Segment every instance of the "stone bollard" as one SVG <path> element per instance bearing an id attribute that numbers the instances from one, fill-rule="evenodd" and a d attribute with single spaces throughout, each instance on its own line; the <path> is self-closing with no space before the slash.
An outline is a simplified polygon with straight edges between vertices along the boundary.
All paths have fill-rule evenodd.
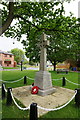
<path id="1" fill-rule="evenodd" d="M 24 78 L 24 84 L 27 84 L 27 79 L 25 75 Z"/>
<path id="2" fill-rule="evenodd" d="M 5 84 L 3 82 L 2 85 L 2 99 L 5 99 L 6 96 L 5 91 L 5 87 L 4 89 Z"/>
<path id="3" fill-rule="evenodd" d="M 66 85 L 66 81 L 65 77 L 63 77 L 62 84 L 62 86 L 65 86 Z"/>
<path id="4" fill-rule="evenodd" d="M 66 74 L 68 74 L 68 71 L 66 71 Z"/>
<path id="5" fill-rule="evenodd" d="M 30 116 L 29 120 L 38 120 L 37 111 L 37 103 L 32 103 L 30 106 Z"/>
<path id="6" fill-rule="evenodd" d="M 75 97 L 75 101 L 77 106 L 80 107 L 80 88 L 78 88 L 74 90 L 77 90 L 77 93 Z"/>
<path id="7" fill-rule="evenodd" d="M 59 71 L 57 69 L 57 74 L 59 74 Z"/>
<path id="8" fill-rule="evenodd" d="M 7 98 L 6 105 L 8 105 L 8 106 L 12 104 L 12 98 L 10 90 L 12 91 L 12 88 L 9 87 L 7 90 Z"/>

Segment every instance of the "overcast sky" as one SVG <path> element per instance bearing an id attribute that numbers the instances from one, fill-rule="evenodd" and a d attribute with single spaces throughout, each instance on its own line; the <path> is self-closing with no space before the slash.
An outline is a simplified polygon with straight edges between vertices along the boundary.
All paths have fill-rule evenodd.
<path id="1" fill-rule="evenodd" d="M 0 37 L 0 50 L 5 51 L 9 51 L 14 48 L 18 48 L 23 50 L 23 45 L 19 42 L 13 39 L 4 37 Z M 69 3 L 65 3 L 64 6 L 66 12 L 66 16 L 68 16 L 70 11 L 71 12 L 73 13 L 75 17 L 78 17 L 78 3 L 80 0 L 74 0 L 76 1 L 72 1 Z M 14 41 L 15 44 L 13 44 Z"/>

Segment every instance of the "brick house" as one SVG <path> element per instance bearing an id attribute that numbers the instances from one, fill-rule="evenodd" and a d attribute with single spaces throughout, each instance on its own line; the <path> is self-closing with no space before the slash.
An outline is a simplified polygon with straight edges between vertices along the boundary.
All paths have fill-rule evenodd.
<path id="1" fill-rule="evenodd" d="M 14 61 L 14 55 L 12 53 L 8 53 L 6 52 L 0 51 L 0 65 L 3 67 L 16 67 L 16 61 Z"/>

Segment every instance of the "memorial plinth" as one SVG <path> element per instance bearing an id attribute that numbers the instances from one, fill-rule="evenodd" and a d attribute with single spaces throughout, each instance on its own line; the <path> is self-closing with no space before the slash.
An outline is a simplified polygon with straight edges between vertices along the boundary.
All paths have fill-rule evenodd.
<path id="1" fill-rule="evenodd" d="M 40 71 L 36 73 L 36 77 L 35 80 L 34 85 L 39 87 L 39 89 L 38 94 L 42 96 L 53 93 L 54 91 L 55 93 L 55 89 L 52 85 L 51 74 L 47 71 Z"/>
<path id="2" fill-rule="evenodd" d="M 43 32 L 42 36 L 41 47 L 40 63 L 40 71 L 36 73 L 36 77 L 34 82 L 34 86 L 38 86 L 39 88 L 38 94 L 42 96 L 44 96 L 52 93 L 56 91 L 56 90 L 52 85 L 51 75 L 47 70 L 46 66 L 47 64 L 46 65 L 47 60 L 45 59 L 47 59 L 46 55 L 47 57 L 46 47 L 48 44 L 49 43 L 46 38 L 46 36 Z"/>

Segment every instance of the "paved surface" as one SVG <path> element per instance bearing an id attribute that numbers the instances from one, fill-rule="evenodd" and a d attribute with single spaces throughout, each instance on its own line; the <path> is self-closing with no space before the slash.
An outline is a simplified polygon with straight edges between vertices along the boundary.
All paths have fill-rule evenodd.
<path id="1" fill-rule="evenodd" d="M 39 68 L 38 68 L 28 67 L 30 68 L 26 68 L 26 70 L 39 70 Z"/>
<path id="2" fill-rule="evenodd" d="M 10 71 L 17 70 L 21 70 L 19 69 L 4 69 L 1 71 Z"/>
<path id="3" fill-rule="evenodd" d="M 40 106 L 51 109 L 54 108 L 55 108 L 64 104 L 70 100 L 74 94 L 75 92 L 72 90 L 60 87 L 56 87 L 56 92 L 50 95 L 44 96 L 44 97 L 37 95 L 35 95 L 31 94 L 30 87 L 31 86 L 22 86 L 24 87 L 13 88 L 13 92 L 12 90 L 14 96 L 26 106 L 24 107 L 28 107 L 32 102 L 33 104 L 33 102 L 38 104 Z M 38 109 L 38 117 L 46 113 L 48 112 L 40 109 Z"/>

